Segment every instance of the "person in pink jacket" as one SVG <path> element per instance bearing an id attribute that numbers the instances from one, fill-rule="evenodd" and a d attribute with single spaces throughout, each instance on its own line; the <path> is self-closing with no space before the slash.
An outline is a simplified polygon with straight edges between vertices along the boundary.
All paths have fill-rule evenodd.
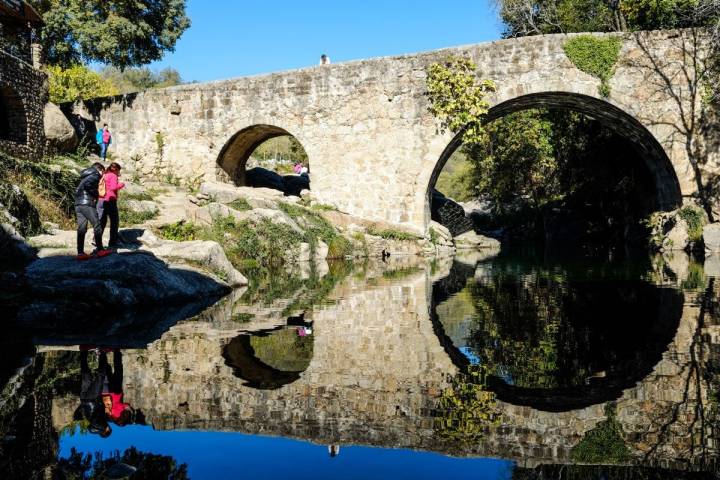
<path id="1" fill-rule="evenodd" d="M 105 189 L 105 193 L 100 197 L 97 205 L 98 217 L 100 218 L 102 230 L 104 232 L 109 217 L 110 220 L 110 236 L 108 246 L 116 249 L 119 245 L 119 213 L 117 205 L 118 195 L 119 190 L 126 185 L 119 180 L 121 166 L 114 162 L 106 169 L 101 185 L 104 181 Z"/>

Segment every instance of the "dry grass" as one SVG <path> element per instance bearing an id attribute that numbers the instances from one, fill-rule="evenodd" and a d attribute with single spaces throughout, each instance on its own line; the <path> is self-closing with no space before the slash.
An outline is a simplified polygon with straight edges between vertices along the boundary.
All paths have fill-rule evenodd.
<path id="1" fill-rule="evenodd" d="M 75 219 L 64 210 L 57 201 L 53 199 L 39 187 L 30 175 L 22 173 L 13 172 L 9 177 L 11 183 L 17 184 L 24 192 L 33 206 L 37 209 L 40 216 L 41 221 L 54 223 L 64 230 L 71 230 L 76 228 Z"/>

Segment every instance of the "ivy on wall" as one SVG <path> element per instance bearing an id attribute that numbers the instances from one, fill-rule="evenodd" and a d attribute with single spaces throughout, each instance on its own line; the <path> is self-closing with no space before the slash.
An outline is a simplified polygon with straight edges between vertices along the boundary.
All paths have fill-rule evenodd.
<path id="1" fill-rule="evenodd" d="M 579 35 L 568 40 L 563 47 L 565 53 L 572 63 L 580 70 L 601 80 L 599 91 L 601 96 L 607 98 L 610 94 L 609 80 L 612 78 L 622 45 L 622 39 L 618 37 L 602 38 L 591 35 Z"/>

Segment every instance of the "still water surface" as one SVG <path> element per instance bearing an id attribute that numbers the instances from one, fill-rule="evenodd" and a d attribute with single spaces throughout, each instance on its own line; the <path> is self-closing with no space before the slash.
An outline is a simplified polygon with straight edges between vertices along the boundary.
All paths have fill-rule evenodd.
<path id="1" fill-rule="evenodd" d="M 81 332 L 51 337 L 16 331 L 35 342 L 29 354 L 20 347 L 6 351 L 8 374 L 2 376 L 0 468 L 6 478 L 23 478 L 43 472 L 58 478 L 120 477 L 136 466 L 138 478 L 222 478 L 465 478 L 510 479 L 587 478 L 716 478 L 717 406 L 720 360 L 720 327 L 713 265 L 697 263 L 684 256 L 628 262 L 548 260 L 534 255 L 474 255 L 428 261 L 397 259 L 390 263 L 338 264 L 280 277 L 253 290 L 236 292 L 196 317 L 179 321 L 162 332 L 140 326 L 120 339 L 83 338 Z M 99 401 L 104 397 L 115 402 L 106 412 Z"/>

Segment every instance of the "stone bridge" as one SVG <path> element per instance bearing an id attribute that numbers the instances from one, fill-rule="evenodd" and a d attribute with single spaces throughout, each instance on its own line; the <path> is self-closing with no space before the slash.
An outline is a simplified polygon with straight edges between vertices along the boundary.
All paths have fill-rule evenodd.
<path id="1" fill-rule="evenodd" d="M 429 193 L 447 159 L 460 143 L 460 138 L 439 130 L 439 124 L 428 111 L 425 82 L 427 66 L 456 54 L 472 58 L 478 65 L 478 77 L 494 80 L 498 88 L 491 100 L 490 119 L 527 108 L 547 106 L 578 111 L 596 118 L 632 140 L 655 183 L 658 209 L 671 209 L 698 191 L 698 175 L 690 161 L 702 143 L 696 119 L 701 100 L 691 65 L 700 45 L 693 31 L 659 31 L 625 35 L 616 70 L 610 82 L 610 98 L 599 95 L 599 80 L 577 69 L 562 50 L 569 35 L 550 35 L 506 40 L 404 56 L 387 57 L 207 83 L 194 84 L 94 100 L 74 107 L 100 125 L 107 122 L 114 133 L 113 153 L 120 160 L 144 170 L 146 174 L 173 172 L 187 181 L 218 178 L 244 184 L 246 160 L 259 144 L 275 136 L 292 135 L 301 143 L 309 157 L 312 192 L 321 203 L 333 204 L 346 213 L 372 220 L 390 222 L 423 234 L 429 221 Z M 703 163 L 713 164 L 713 157 Z"/>
<path id="2" fill-rule="evenodd" d="M 714 435 L 698 416 L 699 406 L 708 405 L 708 391 L 704 388 L 693 362 L 707 355 L 706 346 L 697 344 L 700 335 L 718 337 L 718 329 L 709 322 L 699 331 L 699 308 L 691 297 L 682 308 L 668 348 L 648 375 L 617 395 L 588 406 L 552 412 L 498 400 L 497 408 L 503 414 L 500 425 L 490 428 L 480 442 L 468 444 L 446 439 L 438 433 L 433 415 L 450 376 L 459 371 L 444 348 L 432 319 L 432 283 L 448 272 L 448 265 L 439 265 L 440 273 L 432 274 L 430 268 L 405 269 L 407 276 L 390 280 L 379 270 L 370 273 L 367 281 L 352 275 L 336 287 L 325 304 L 308 309 L 305 320 L 314 320 L 312 357 L 303 372 L 285 384 L 259 389 L 238 377 L 227 361 L 227 349 L 238 336 L 286 323 L 282 305 L 259 307 L 226 302 L 196 319 L 178 324 L 146 349 L 125 351 L 125 399 L 145 413 L 148 422 L 158 429 L 208 429 L 293 437 L 321 444 L 358 444 L 437 451 L 458 456 L 481 455 L 513 459 L 528 467 L 544 463 L 569 463 L 571 448 L 605 418 L 604 402 L 616 400 L 618 421 L 622 424 L 632 461 L 690 469 L 716 448 Z M 259 317 L 240 327 L 233 319 L 239 312 L 254 311 Z"/>

